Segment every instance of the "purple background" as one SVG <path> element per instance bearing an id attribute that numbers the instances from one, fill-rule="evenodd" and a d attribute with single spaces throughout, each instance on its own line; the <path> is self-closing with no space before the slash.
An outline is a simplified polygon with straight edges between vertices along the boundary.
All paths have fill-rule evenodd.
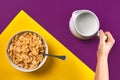
<path id="1" fill-rule="evenodd" d="M 113 35 L 116 41 L 116 42 L 110 53 L 109 58 L 109 64 L 110 76 L 110 80 L 120 80 L 119 72 L 120 72 L 120 49 L 119 44 L 120 46 L 120 31 L 119 33 L 120 27 L 120 1 L 118 0 L 32 0 L 34 1 L 28 0 L 1 0 L 0 3 L 0 32 L 2 32 L 10 22 L 21 9 L 22 9 L 26 12 L 34 19 L 39 23 L 46 29 L 62 43 L 70 50 L 79 58 L 93 70 L 95 70 L 96 62 L 96 53 L 99 40 L 96 38 L 91 39 L 86 41 L 82 41 L 74 37 L 69 30 L 69 20 L 73 11 L 79 9 L 87 9 L 91 10 L 96 13 L 100 21 L 101 26 L 100 27 L 105 31 L 110 31 Z"/>

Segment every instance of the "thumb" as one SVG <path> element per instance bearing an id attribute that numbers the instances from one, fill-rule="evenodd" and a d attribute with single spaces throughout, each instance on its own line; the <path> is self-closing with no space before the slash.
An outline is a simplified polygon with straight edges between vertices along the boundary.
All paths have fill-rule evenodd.
<path id="1" fill-rule="evenodd" d="M 99 34 L 100 40 L 100 44 L 103 44 L 104 43 L 106 39 L 105 40 L 105 35 L 102 29 L 101 31 L 100 29 Z"/>

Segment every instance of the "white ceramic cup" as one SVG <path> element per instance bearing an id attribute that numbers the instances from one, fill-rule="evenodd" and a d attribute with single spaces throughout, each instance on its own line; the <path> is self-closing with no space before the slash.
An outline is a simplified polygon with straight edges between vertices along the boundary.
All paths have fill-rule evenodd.
<path id="1" fill-rule="evenodd" d="M 69 23 L 70 30 L 74 36 L 80 39 L 85 39 L 83 40 L 88 39 L 89 39 L 95 36 L 99 36 L 98 32 L 100 27 L 100 24 L 98 18 L 92 11 L 88 10 L 77 10 L 73 12 L 72 15 L 72 16 Z"/>

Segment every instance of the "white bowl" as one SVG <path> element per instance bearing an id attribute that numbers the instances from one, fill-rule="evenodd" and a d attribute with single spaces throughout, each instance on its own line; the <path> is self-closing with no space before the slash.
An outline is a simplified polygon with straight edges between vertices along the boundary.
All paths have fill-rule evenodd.
<path id="1" fill-rule="evenodd" d="M 6 51 L 6 55 L 8 59 L 8 60 L 13 67 L 18 70 L 24 72 L 32 72 L 37 70 L 41 67 L 42 67 L 45 62 L 47 58 L 47 56 L 44 56 L 42 63 L 41 61 L 40 63 L 36 68 L 32 69 L 28 70 L 30 69 L 25 69 L 21 67 L 18 66 L 11 61 L 8 55 L 8 52 L 7 51 L 10 44 L 12 40 L 16 35 L 26 32 L 31 32 L 36 34 L 41 37 L 41 39 L 42 39 L 44 44 L 45 44 L 45 53 L 48 54 L 48 46 L 46 42 L 43 38 L 44 37 L 42 37 L 37 33 L 32 31 L 22 31 L 17 33 L 9 40 L 9 41 L 7 45 Z"/>

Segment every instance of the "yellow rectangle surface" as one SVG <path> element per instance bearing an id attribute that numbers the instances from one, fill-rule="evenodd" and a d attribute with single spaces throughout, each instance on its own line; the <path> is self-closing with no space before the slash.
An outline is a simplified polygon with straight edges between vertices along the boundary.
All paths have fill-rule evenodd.
<path id="1" fill-rule="evenodd" d="M 1 34 L 0 39 L 0 79 L 3 80 L 94 80 L 94 72 L 88 67 L 79 59 L 70 51 L 65 47 L 55 38 L 47 31 L 41 26 L 36 22 L 28 15 L 22 10 L 18 14 L 11 22 L 7 27 Z M 6 55 L 6 47 L 8 43 L 8 42 L 12 36 L 16 33 L 22 31 L 26 31 L 24 30 L 28 30 L 36 32 L 41 35 L 45 39 L 47 43 L 49 48 L 49 52 L 50 54 L 61 55 L 65 55 L 67 56 L 67 60 L 66 61 L 62 61 L 62 60 L 51 57 L 48 57 L 46 63 L 38 70 L 34 72 L 27 73 L 23 72 L 21 72 L 12 67 L 8 61 Z"/>

